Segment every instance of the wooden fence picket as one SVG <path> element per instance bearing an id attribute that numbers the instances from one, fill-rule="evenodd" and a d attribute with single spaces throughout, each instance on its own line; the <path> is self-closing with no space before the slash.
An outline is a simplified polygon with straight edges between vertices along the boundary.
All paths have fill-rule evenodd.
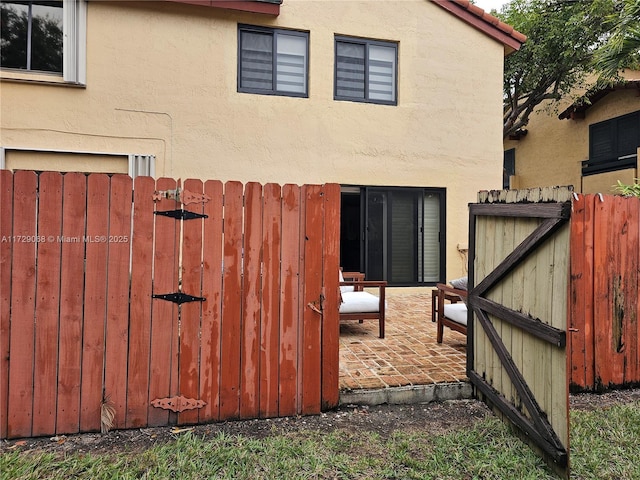
<path id="1" fill-rule="evenodd" d="M 45 172 L 40 175 L 37 236 L 39 240 L 36 244 L 37 252 L 36 301 L 35 319 L 37 328 L 35 330 L 35 346 L 33 428 L 32 434 L 36 436 L 44 435 L 56 429 L 58 361 L 58 342 L 51 340 L 59 337 L 59 321 L 58 308 L 60 301 L 61 263 L 60 259 L 62 242 L 58 240 L 62 233 L 62 175 L 56 172 Z"/>
<path id="2" fill-rule="evenodd" d="M 130 243 L 108 243 L 108 260 L 106 326 L 105 364 L 103 396 L 103 402 L 116 410 L 113 428 L 126 428 L 126 420 L 127 355 L 128 351 L 128 327 L 130 282 L 129 277 Z M 120 237 L 131 237 L 131 215 L 132 181 L 130 177 L 123 175 L 114 175 L 111 179 L 111 197 L 109 213 L 109 236 Z"/>
<path id="3" fill-rule="evenodd" d="M 29 171 L 19 171 L 14 174 L 13 220 L 11 290 L 11 328 L 9 333 L 11 354 L 9 370 L 7 436 L 12 437 L 26 437 L 32 435 L 33 397 L 34 337 L 35 333 L 34 316 L 35 312 L 36 242 L 27 242 L 37 231 L 36 224 L 37 174 Z"/>
<path id="4" fill-rule="evenodd" d="M 105 316 L 107 301 L 107 277 L 108 243 L 109 223 L 110 176 L 97 174 L 88 176 L 87 185 L 87 220 L 86 233 L 88 238 L 97 240 L 86 244 L 85 250 L 86 260 L 86 271 L 92 273 L 85 276 L 84 307 L 82 371 L 80 417 L 80 431 L 95 431 L 101 428 L 101 411 L 105 345 Z"/>
<path id="5" fill-rule="evenodd" d="M 200 397 L 206 404 L 198 410 L 200 422 L 213 421 L 220 419 L 220 387 L 221 341 L 222 289 L 223 185 L 220 181 L 207 181 L 204 185 L 204 192 L 210 199 L 204 205 L 204 212 L 208 217 L 203 229 L 204 241 L 203 249 L 204 253 L 203 270 L 202 275 L 203 281 L 202 296 L 207 299 L 202 305 L 202 327 L 200 391 Z"/>
<path id="6" fill-rule="evenodd" d="M 263 190 L 262 227 L 263 269 L 261 324 L 259 346 L 260 363 L 259 374 L 259 417 L 264 418 L 277 416 L 279 411 L 278 404 L 279 343 L 280 279 L 281 273 L 280 269 L 281 253 L 282 219 L 281 188 L 276 184 L 266 184 Z"/>
<path id="7" fill-rule="evenodd" d="M 242 235 L 243 185 L 239 182 L 231 181 L 225 183 L 224 198 L 224 216 L 223 273 L 223 297 L 221 327 L 221 339 L 222 343 L 220 363 L 221 367 L 220 394 L 220 420 L 237 419 L 240 415 L 240 407 L 239 403 L 241 349 L 242 319 L 241 309 L 242 301 L 242 261 L 241 257 Z"/>
<path id="8" fill-rule="evenodd" d="M 120 242 L 132 248 L 131 274 L 128 359 L 126 423 L 127 428 L 137 428 L 146 426 L 148 421 L 149 399 L 149 381 L 151 337 L 152 272 L 153 258 L 153 226 L 154 222 L 153 205 L 153 194 L 155 190 L 155 182 L 150 177 L 137 177 L 134 183 L 133 230 L 128 242 L 122 242 L 123 238 L 114 236 L 109 239 L 112 243 Z"/>
<path id="9" fill-rule="evenodd" d="M 152 313 L 150 357 L 149 401 L 170 397 L 177 394 L 177 374 L 174 370 L 173 364 L 177 372 L 178 344 L 178 305 L 158 298 L 152 298 Z M 153 294 L 164 294 L 178 291 L 178 259 L 180 224 L 174 219 L 161 215 L 155 215 L 155 248 L 153 262 Z M 170 411 L 162 408 L 150 408 L 148 419 L 150 426 L 160 426 L 169 424 Z M 154 211 L 165 211 L 174 210 L 180 207 L 177 200 L 165 197 L 156 201 Z M 162 178 L 157 180 L 156 191 L 175 191 L 178 185 L 174 179 Z M 175 389 L 171 388 L 175 383 Z"/>
<path id="10" fill-rule="evenodd" d="M 300 244 L 301 240 L 300 219 L 301 202 L 300 189 L 294 185 L 288 184 L 283 186 L 282 193 L 282 228 L 281 251 L 282 259 L 280 273 L 280 308 L 279 327 L 280 331 L 279 386 L 279 398 L 278 403 L 280 416 L 290 416 L 299 413 L 299 391 L 298 381 L 300 377 L 299 361 L 299 314 L 301 273 L 300 268 Z"/>
<path id="11" fill-rule="evenodd" d="M 58 388 L 56 431 L 62 433 L 79 433 L 82 342 L 82 317 L 84 293 L 84 277 L 85 229 L 86 205 L 86 175 L 79 173 L 66 173 L 63 182 L 63 212 L 62 235 L 64 239 L 62 245 L 61 262 L 63 266 L 61 270 L 61 279 L 59 341 Z"/>
<path id="12" fill-rule="evenodd" d="M 322 329 L 322 255 L 323 244 L 322 237 L 322 223 L 315 220 L 323 217 L 323 209 L 324 205 L 321 186 L 305 185 L 302 190 L 302 195 L 306 196 L 304 222 L 304 269 L 303 296 L 301 304 L 303 311 L 301 321 L 303 349 L 300 353 L 302 365 L 302 414 L 310 414 L 320 411 L 321 397 L 321 384 L 316 381 L 321 375 L 321 350 L 320 346 Z"/>
<path id="13" fill-rule="evenodd" d="M 240 414 L 240 418 L 258 418 L 260 391 L 259 375 L 260 371 L 259 359 L 261 320 L 261 273 L 262 215 L 262 188 L 260 184 L 252 182 L 245 185 L 244 215 L 243 274 L 241 353 Z"/>
<path id="14" fill-rule="evenodd" d="M 7 438 L 7 424 L 9 389 L 9 359 L 10 325 L 11 287 L 11 269 L 13 226 L 13 175 L 8 170 L 0 170 L 0 276 L 3 280 L 0 284 L 0 438 Z"/>

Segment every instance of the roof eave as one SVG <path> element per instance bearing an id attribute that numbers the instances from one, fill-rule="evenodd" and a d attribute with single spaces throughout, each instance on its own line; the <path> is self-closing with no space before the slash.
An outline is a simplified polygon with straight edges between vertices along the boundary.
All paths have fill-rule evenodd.
<path id="1" fill-rule="evenodd" d="M 589 92 L 585 95 L 589 102 L 583 102 L 581 103 L 575 102 L 558 115 L 558 119 L 581 119 L 585 117 L 585 111 L 610 93 L 620 90 L 633 89 L 637 89 L 640 97 L 640 80 L 625 80 L 612 85 L 597 89 Z"/>
<path id="2" fill-rule="evenodd" d="M 472 4 L 467 0 L 430 0 L 434 3 L 453 14 L 468 24 L 492 38 L 500 42 L 504 45 L 504 51 L 506 56 L 520 49 L 522 45 L 526 40 L 526 36 L 522 34 L 493 16 L 487 13 L 482 9 Z"/>

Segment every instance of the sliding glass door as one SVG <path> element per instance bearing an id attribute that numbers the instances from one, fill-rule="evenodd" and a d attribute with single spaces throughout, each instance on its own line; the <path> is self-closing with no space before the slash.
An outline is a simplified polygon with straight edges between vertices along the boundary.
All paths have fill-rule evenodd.
<path id="1" fill-rule="evenodd" d="M 391 285 L 416 285 L 433 284 L 443 279 L 445 243 L 444 234 L 444 192 L 439 189 L 364 187 L 363 192 L 363 222 L 364 270 L 368 280 L 386 280 Z"/>

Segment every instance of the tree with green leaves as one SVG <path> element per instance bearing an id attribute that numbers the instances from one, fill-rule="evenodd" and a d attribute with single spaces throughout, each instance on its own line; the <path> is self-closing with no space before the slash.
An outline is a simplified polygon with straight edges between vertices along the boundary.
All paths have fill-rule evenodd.
<path id="1" fill-rule="evenodd" d="M 595 68 L 606 78 L 614 78 L 623 68 L 640 69 L 640 0 L 624 0 L 620 15 L 615 15 L 607 21 L 613 25 L 613 29 L 605 44 L 595 52 Z"/>
<path id="2" fill-rule="evenodd" d="M 623 0 L 513 0 L 495 15 L 528 37 L 522 48 L 505 59 L 504 86 L 503 137 L 506 138 L 525 128 L 533 111 L 543 102 L 548 101 L 552 104 L 572 93 L 576 87 L 584 86 L 587 75 L 593 72 L 593 59 L 595 50 L 606 42 L 613 25 L 619 23 Z"/>

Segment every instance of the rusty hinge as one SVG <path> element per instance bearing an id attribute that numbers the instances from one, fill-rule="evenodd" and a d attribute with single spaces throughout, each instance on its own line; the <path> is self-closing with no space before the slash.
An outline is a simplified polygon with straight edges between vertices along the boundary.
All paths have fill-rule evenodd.
<path id="1" fill-rule="evenodd" d="M 207 404 L 202 400 L 185 397 L 181 395 L 179 396 L 169 397 L 160 399 L 156 399 L 151 402 L 151 405 L 158 408 L 167 409 L 176 412 L 181 412 L 185 410 L 197 409 L 202 407 Z"/>
<path id="2" fill-rule="evenodd" d="M 190 302 L 199 301 L 203 302 L 206 301 L 206 298 L 193 296 L 182 292 L 174 292 L 176 293 L 160 294 L 153 294 L 151 298 L 155 298 L 170 301 L 174 303 L 180 304 Z"/>
<path id="3" fill-rule="evenodd" d="M 185 205 L 197 203 L 206 203 L 211 200 L 210 196 L 206 194 L 198 193 L 180 189 L 180 188 L 169 190 L 153 192 L 153 201 L 158 201 L 164 199 L 174 200 Z"/>
<path id="4" fill-rule="evenodd" d="M 159 211 L 155 211 L 154 214 L 159 215 L 165 216 L 176 219 L 187 220 L 201 218 L 208 218 L 208 215 L 196 213 L 191 211 L 178 209 L 179 210 Z"/>

